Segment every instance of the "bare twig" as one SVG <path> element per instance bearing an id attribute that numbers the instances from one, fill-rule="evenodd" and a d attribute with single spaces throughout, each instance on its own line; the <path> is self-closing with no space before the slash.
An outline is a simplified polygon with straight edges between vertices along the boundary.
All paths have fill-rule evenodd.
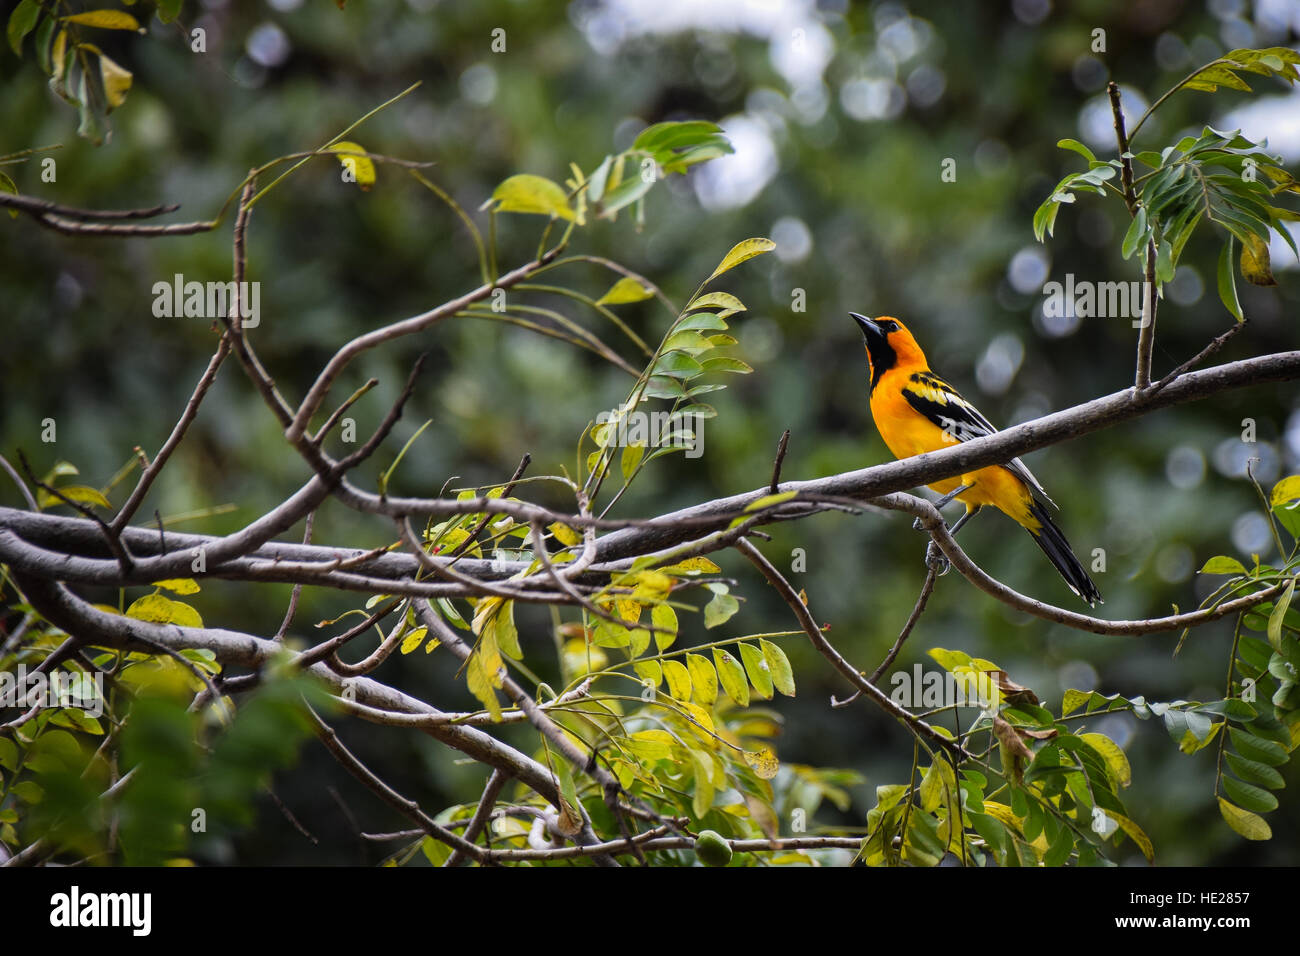
<path id="1" fill-rule="evenodd" d="M 200 405 L 215 379 L 220 367 L 230 350 L 230 339 L 228 334 L 223 334 L 219 340 L 217 348 L 186 405 L 182 414 L 165 443 L 151 462 L 146 461 L 146 465 L 133 491 L 110 524 L 112 530 L 117 533 L 131 520 L 157 476 L 162 470 L 196 416 Z"/>
<path id="2" fill-rule="evenodd" d="M 742 538 L 734 546 L 753 563 L 794 612 L 797 619 L 816 649 L 852 684 L 888 713 L 905 724 L 911 731 L 959 758 L 972 757 L 958 742 L 946 736 L 924 721 L 897 704 L 859 671 L 852 667 L 827 640 L 798 594 L 784 577 L 753 544 Z"/>
<path id="3" fill-rule="evenodd" d="M 464 839 L 473 844 L 488 822 L 498 797 L 508 780 L 505 774 L 498 770 L 493 770 L 490 774 L 475 812 L 464 832 Z M 466 855 L 458 849 L 455 849 L 444 865 L 449 868 L 458 866 L 465 861 Z"/>
<path id="4" fill-rule="evenodd" d="M 898 637 L 883 661 L 868 679 L 874 684 L 887 671 L 897 657 L 903 645 L 926 607 L 928 600 L 937 580 L 937 570 L 933 567 L 928 569 L 926 577 L 913 609 Z"/>
<path id="5" fill-rule="evenodd" d="M 1246 324 L 1244 320 L 1235 323 L 1228 329 L 1216 337 L 1194 356 L 1181 364 L 1161 379 L 1151 385 L 1145 394 L 1152 395 L 1157 393 L 1190 369 L 1195 367 L 1216 353 L 1234 336 L 1244 329 Z"/>
<path id="6" fill-rule="evenodd" d="M 786 429 L 783 433 L 779 441 L 774 461 L 772 476 L 769 489 L 771 494 L 777 494 L 779 485 L 782 466 L 786 452 L 790 434 L 790 430 Z"/>

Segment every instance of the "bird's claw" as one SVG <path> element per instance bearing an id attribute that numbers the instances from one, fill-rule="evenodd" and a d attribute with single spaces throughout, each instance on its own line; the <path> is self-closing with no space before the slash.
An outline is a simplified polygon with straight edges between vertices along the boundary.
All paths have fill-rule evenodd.
<path id="1" fill-rule="evenodd" d="M 936 572 L 936 576 L 942 576 L 950 570 L 951 564 L 947 558 L 940 550 L 933 540 L 928 543 L 925 559 L 925 563 L 927 568 Z"/>

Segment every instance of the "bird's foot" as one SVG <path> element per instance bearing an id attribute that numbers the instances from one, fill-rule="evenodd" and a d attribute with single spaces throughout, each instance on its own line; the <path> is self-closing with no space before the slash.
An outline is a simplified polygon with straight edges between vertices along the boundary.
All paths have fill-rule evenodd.
<path id="1" fill-rule="evenodd" d="M 925 559 L 926 567 L 935 572 L 937 576 L 942 576 L 950 570 L 951 564 L 932 539 L 928 544 Z"/>

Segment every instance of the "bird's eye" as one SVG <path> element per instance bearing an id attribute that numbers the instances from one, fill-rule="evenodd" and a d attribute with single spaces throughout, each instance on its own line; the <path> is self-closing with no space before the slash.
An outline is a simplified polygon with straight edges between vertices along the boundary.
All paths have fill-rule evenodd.
<path id="1" fill-rule="evenodd" d="M 886 333 L 891 333 L 898 330 L 899 327 L 897 323 L 892 321 L 887 321 L 880 323 L 880 327 L 886 331 Z"/>

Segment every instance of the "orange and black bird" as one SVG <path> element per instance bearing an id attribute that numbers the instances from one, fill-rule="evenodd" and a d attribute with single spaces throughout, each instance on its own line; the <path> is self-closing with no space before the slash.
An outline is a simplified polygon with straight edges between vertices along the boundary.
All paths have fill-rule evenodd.
<path id="1" fill-rule="evenodd" d="M 897 459 L 906 458 L 995 433 L 997 429 L 969 402 L 932 370 L 911 332 L 899 320 L 885 315 L 874 320 L 852 312 L 865 337 L 870 374 L 870 408 L 881 437 Z M 1097 587 L 1050 516 L 1047 506 L 1057 507 L 1027 467 L 1017 458 L 1005 464 L 989 466 L 928 485 L 942 496 L 939 508 L 955 497 L 966 505 L 967 511 L 952 529 L 953 533 L 985 505 L 994 506 L 1025 527 L 1074 592 L 1091 606 L 1103 600 Z"/>

